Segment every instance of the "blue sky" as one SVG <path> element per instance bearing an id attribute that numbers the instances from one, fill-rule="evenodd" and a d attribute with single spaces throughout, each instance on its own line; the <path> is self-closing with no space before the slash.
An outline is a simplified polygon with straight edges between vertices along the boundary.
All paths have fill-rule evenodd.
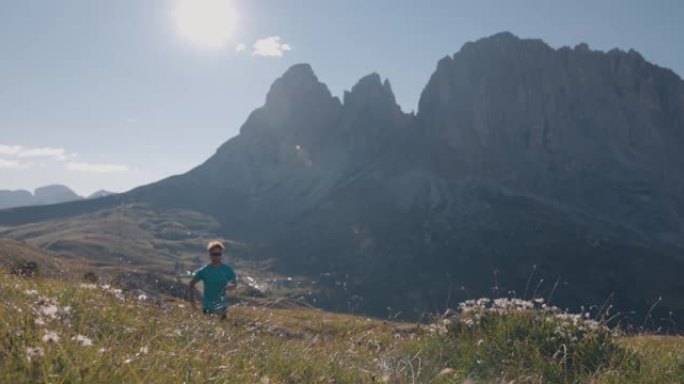
<path id="1" fill-rule="evenodd" d="M 236 14 L 231 36 L 222 41 L 224 45 L 208 47 L 183 36 L 176 12 L 179 0 L 1 0 L 0 5 L 0 189 L 32 189 L 47 184 L 64 183 L 83 195 L 103 188 L 118 192 L 188 170 L 208 158 L 220 144 L 235 135 L 251 110 L 263 104 L 269 85 L 293 63 L 308 62 L 337 97 L 367 73 L 376 72 L 391 82 L 400 105 L 405 111 L 415 110 L 420 93 L 440 58 L 456 52 L 463 43 L 506 30 L 522 37 L 541 38 L 554 47 L 587 42 L 593 49 L 634 48 L 650 61 L 684 75 L 684 52 L 680 38 L 684 35 L 684 1 L 675 0 L 645 1 L 571 0 L 408 1 L 232 0 Z M 261 40 L 257 54 L 253 44 Z M 245 50 L 235 51 L 240 43 Z"/>

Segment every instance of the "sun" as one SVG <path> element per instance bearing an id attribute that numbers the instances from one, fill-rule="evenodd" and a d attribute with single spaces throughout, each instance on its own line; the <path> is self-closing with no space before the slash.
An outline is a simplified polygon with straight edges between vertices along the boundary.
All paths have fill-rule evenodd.
<path id="1" fill-rule="evenodd" d="M 231 36 L 235 27 L 236 17 L 236 13 L 230 0 L 177 0 L 174 16 L 181 35 L 190 41 L 201 46 L 211 48 L 219 48 L 223 46 Z"/>

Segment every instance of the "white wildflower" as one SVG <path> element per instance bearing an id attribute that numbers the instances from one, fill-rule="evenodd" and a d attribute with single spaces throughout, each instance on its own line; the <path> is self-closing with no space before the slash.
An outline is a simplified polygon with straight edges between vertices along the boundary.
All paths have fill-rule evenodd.
<path id="1" fill-rule="evenodd" d="M 30 289 L 32 290 L 25 290 L 25 294 L 32 296 L 34 296 L 38 295 L 38 292 L 34 289 Z"/>
<path id="2" fill-rule="evenodd" d="M 79 335 L 72 337 L 72 340 L 79 342 L 83 347 L 92 346 L 93 344 L 91 339 L 83 335 L 80 335 L 79 333 Z"/>
<path id="3" fill-rule="evenodd" d="M 481 307 L 484 307 L 490 303 L 491 303 L 491 299 L 487 298 L 481 298 L 477 300 L 477 305 Z"/>
<path id="4" fill-rule="evenodd" d="M 46 306 L 44 306 L 39 310 L 45 315 L 50 317 L 54 319 L 57 316 L 59 309 L 56 305 L 52 304 Z"/>
<path id="5" fill-rule="evenodd" d="M 52 331 L 46 331 L 42 338 L 43 343 L 44 342 L 51 343 L 58 343 L 60 338 L 58 334 L 56 332 Z"/>
<path id="6" fill-rule="evenodd" d="M 45 356 L 44 355 L 44 350 L 40 347 L 27 347 L 26 350 L 27 359 L 30 363 L 33 359 L 37 358 Z"/>
<path id="7" fill-rule="evenodd" d="M 79 288 L 92 290 L 97 289 L 97 285 L 96 284 L 86 283 L 81 283 Z"/>
<path id="8" fill-rule="evenodd" d="M 121 289 L 115 289 L 113 291 L 115 298 L 119 299 L 119 300 L 123 301 L 125 298 L 123 294 Z"/>

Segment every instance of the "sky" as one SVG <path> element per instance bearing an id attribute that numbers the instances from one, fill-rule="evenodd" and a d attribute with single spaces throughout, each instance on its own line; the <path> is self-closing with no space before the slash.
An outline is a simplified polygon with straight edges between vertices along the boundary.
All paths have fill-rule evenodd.
<path id="1" fill-rule="evenodd" d="M 211 156 L 222 143 L 236 135 L 250 112 L 263 104 L 270 84 L 294 63 L 310 62 L 319 79 L 339 98 L 362 77 L 374 71 L 389 79 L 402 110 L 415 110 L 421 92 L 440 58 L 456 53 L 464 43 L 507 30 L 523 38 L 541 38 L 554 48 L 586 42 L 593 49 L 635 49 L 651 62 L 684 75 L 684 51 L 681 39 L 684 34 L 684 0 L 563 0 L 496 0 L 463 1 L 343 0 L 0 0 L 0 190 L 32 189 L 49 184 L 65 184 L 84 196 L 101 189 L 119 192 L 190 170 Z"/>

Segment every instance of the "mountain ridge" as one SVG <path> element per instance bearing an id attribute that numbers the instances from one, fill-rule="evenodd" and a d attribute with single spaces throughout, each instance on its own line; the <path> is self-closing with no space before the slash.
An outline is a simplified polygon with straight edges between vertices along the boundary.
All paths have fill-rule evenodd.
<path id="1" fill-rule="evenodd" d="M 114 193 L 104 190 L 99 190 L 87 196 L 80 196 L 68 187 L 60 184 L 53 184 L 40 187 L 35 189 L 33 193 L 27 190 L 0 190 L 0 209 L 12 208 L 26 206 L 45 205 L 56 204 L 75 201 L 85 199 L 91 199 L 100 198 Z"/>

